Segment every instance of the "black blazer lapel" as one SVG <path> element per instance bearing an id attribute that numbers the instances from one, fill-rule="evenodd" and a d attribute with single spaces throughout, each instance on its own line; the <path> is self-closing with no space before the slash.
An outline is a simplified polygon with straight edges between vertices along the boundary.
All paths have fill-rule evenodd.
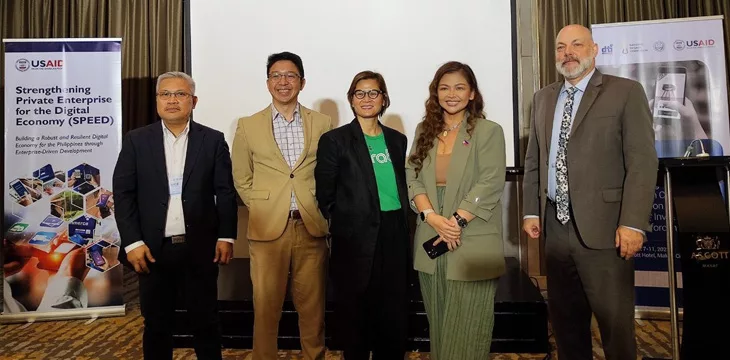
<path id="1" fill-rule="evenodd" d="M 357 119 L 355 119 L 350 123 L 350 127 L 353 138 L 352 144 L 354 153 L 355 154 L 359 165 L 365 176 L 364 180 L 366 183 L 371 196 L 371 200 L 374 200 L 374 204 L 379 204 L 378 199 L 377 186 L 371 158 L 364 138 L 364 134 Z"/>
<path id="2" fill-rule="evenodd" d="M 158 172 L 158 178 L 163 180 L 161 183 L 166 191 L 168 190 L 168 185 L 169 181 L 166 166 L 164 142 L 164 138 L 162 126 L 164 126 L 161 121 L 158 125 L 152 127 L 147 140 L 150 151 L 150 156 L 152 161 L 152 165 Z"/>
<path id="3" fill-rule="evenodd" d="M 202 131 L 202 127 L 201 127 L 192 121 L 190 123 L 190 129 L 188 135 L 188 144 L 186 154 L 186 158 L 183 175 L 183 181 L 182 188 L 184 189 L 196 162 L 199 153 L 205 137 L 205 133 Z"/>
<path id="4" fill-rule="evenodd" d="M 404 159 L 405 150 L 400 143 L 397 131 L 380 124 L 384 134 L 385 140 L 394 170 L 396 179 L 401 206 L 405 209 L 409 208 L 407 197 L 407 188 L 405 178 L 405 157 Z"/>

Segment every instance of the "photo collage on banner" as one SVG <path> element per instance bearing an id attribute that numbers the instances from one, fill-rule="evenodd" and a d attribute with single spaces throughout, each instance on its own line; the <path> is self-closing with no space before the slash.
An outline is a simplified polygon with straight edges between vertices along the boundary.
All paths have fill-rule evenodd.
<path id="1" fill-rule="evenodd" d="M 42 313 L 53 313 L 59 319 L 59 311 L 87 311 L 91 314 L 106 307 L 123 307 L 123 270 L 117 258 L 120 247 L 120 239 L 115 220 L 112 174 L 121 145 L 121 39 L 5 39 L 5 121 L 3 251 L 3 308 L 1 318 L 42 318 Z"/>
<path id="2" fill-rule="evenodd" d="M 660 159 L 695 155 L 704 151 L 711 156 L 726 156 L 730 151 L 730 123 L 728 119 L 728 102 L 722 16 L 592 25 L 593 37 L 598 46 L 597 69 L 603 73 L 633 79 L 643 85 L 653 117 L 653 124 L 657 154 Z M 669 305 L 665 201 L 665 192 L 663 186 L 657 186 L 650 222 L 652 229 L 642 250 L 635 256 L 636 306 L 652 309 L 668 309 Z M 681 266 L 678 252 L 675 252 L 675 268 L 677 272 L 678 306 L 682 306 Z"/>

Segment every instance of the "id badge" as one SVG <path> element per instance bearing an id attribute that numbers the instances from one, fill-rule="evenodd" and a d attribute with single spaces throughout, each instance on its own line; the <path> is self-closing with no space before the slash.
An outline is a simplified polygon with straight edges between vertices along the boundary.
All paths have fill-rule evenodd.
<path id="1" fill-rule="evenodd" d="M 176 176 L 178 177 L 174 177 L 170 178 L 169 183 L 169 194 L 170 196 L 181 195 L 182 189 L 182 176 Z"/>

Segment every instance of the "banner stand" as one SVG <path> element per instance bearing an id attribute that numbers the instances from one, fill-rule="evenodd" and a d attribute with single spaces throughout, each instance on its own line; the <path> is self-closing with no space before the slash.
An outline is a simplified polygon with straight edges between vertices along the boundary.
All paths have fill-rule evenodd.
<path id="1" fill-rule="evenodd" d="M 116 224 L 112 175 L 121 145 L 122 114 L 121 99 L 121 38 L 116 38 L 70 39 L 4 39 L 5 59 L 5 114 L 3 240 L 0 248 L 3 260 L 3 304 L 0 323 L 124 316 L 123 268 L 117 259 L 121 243 Z"/>
<path id="2" fill-rule="evenodd" d="M 109 306 L 87 309 L 78 309 L 62 310 L 47 312 L 20 313 L 12 314 L 3 314 L 0 318 L 0 324 L 23 323 L 30 323 L 38 321 L 53 321 L 66 320 L 95 319 L 105 317 L 126 316 L 126 305 L 119 306 Z"/>
<path id="3" fill-rule="evenodd" d="M 726 74 L 726 63 L 723 24 L 724 15 L 714 16 L 603 24 L 591 24 L 593 37 L 598 46 L 596 67 L 601 73 L 634 79 L 643 85 L 652 114 L 657 153 L 660 159 L 682 157 L 705 152 L 712 157 L 725 156 L 730 153 L 730 128 Z M 663 178 L 659 177 L 650 222 L 652 229 L 647 234 L 647 242 L 635 258 L 636 313 L 638 318 L 670 319 L 667 233 L 671 225 L 676 233 L 676 221 L 667 218 L 665 192 Z M 677 316 L 681 318 L 684 301 L 682 275 L 681 254 L 676 252 L 672 264 L 677 273 L 675 300 L 679 309 Z"/>

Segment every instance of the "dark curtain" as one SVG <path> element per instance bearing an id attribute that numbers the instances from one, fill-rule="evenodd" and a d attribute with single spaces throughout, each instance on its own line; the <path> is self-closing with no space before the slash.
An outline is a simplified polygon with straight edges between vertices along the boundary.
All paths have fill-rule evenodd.
<path id="1" fill-rule="evenodd" d="M 182 0 L 0 0 L 0 37 L 4 38 L 122 38 L 122 133 L 151 123 L 157 120 L 154 96 L 156 77 L 167 71 L 184 71 L 184 4 Z M 0 61 L 3 65 L 0 69 L 0 86 L 4 86 L 4 48 L 0 50 Z M 4 113 L 4 102 L 3 98 L 0 113 Z"/>
<path id="2" fill-rule="evenodd" d="M 591 24 L 638 21 L 718 15 L 725 15 L 724 24 L 724 43 L 728 44 L 730 37 L 727 17 L 730 12 L 730 1 L 725 0 L 557 0 L 537 0 L 538 29 L 541 37 L 538 42 L 539 52 L 540 86 L 543 87 L 557 80 L 559 76 L 554 66 L 555 38 L 562 27 L 569 24 L 581 24 L 590 28 Z M 726 45 L 726 58 L 730 59 L 730 54 Z"/>

